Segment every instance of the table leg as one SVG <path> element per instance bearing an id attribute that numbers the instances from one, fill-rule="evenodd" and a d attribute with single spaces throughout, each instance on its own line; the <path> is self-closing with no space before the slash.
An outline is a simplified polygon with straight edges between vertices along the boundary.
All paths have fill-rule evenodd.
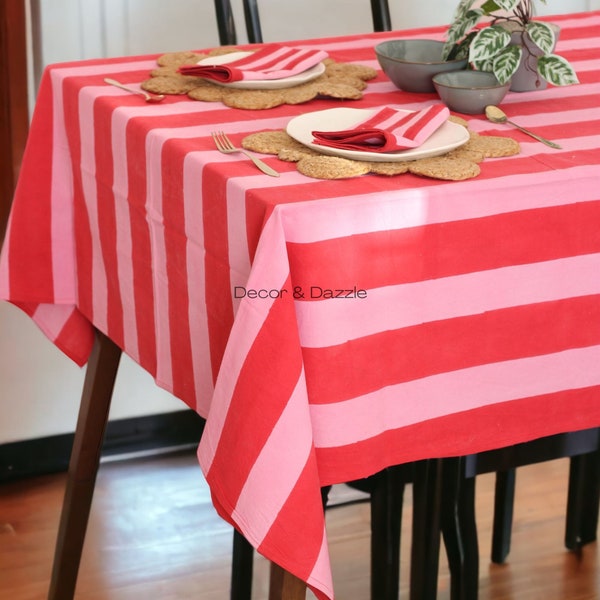
<path id="1" fill-rule="evenodd" d="M 105 429 L 108 418 L 111 399 L 121 354 L 121 350 L 107 337 L 97 331 L 95 342 L 88 365 L 81 400 L 71 457 L 56 546 L 48 600 L 68 600 L 73 599 L 99 462 Z"/>
<path id="2" fill-rule="evenodd" d="M 304 582 L 285 570 L 275 563 L 271 563 L 269 596 L 269 600 L 305 600 L 306 596 L 306 585 Z"/>

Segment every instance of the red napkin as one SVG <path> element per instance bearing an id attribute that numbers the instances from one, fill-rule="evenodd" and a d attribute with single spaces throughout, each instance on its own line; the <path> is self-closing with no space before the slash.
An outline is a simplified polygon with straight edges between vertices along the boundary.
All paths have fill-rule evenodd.
<path id="1" fill-rule="evenodd" d="M 338 131 L 313 131 L 314 143 L 321 145 L 342 149 L 375 152 L 393 152 L 417 147 L 424 143 L 449 117 L 450 113 L 446 106 L 438 104 L 419 111 L 411 112 L 399 111 L 389 107 L 383 107 L 366 120 L 356 125 L 353 129 Z"/>
<path id="2" fill-rule="evenodd" d="M 303 72 L 318 64 L 329 55 L 324 51 L 292 48 L 275 44 L 271 44 L 245 57 L 229 63 L 220 65 L 201 64 L 180 66 L 179 72 L 185 75 L 197 76 L 225 83 L 244 80 L 273 80 L 286 78 Z"/>

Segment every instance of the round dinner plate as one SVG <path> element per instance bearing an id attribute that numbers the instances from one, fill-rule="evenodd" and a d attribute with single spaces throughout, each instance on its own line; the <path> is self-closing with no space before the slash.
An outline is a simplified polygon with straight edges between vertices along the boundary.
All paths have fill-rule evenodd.
<path id="1" fill-rule="evenodd" d="M 302 84 L 317 78 L 325 72 L 325 65 L 320 63 L 296 75 L 281 79 L 267 80 L 253 80 L 228 82 L 221 82 L 211 79 L 207 79 L 212 83 L 225 87 L 240 89 L 258 89 L 263 90 L 288 88 Z M 243 58 L 254 53 L 247 51 L 240 51 L 203 59 L 196 64 L 204 65 L 215 65 L 226 64 Z"/>
<path id="2" fill-rule="evenodd" d="M 469 134 L 466 128 L 451 121 L 447 121 L 432 134 L 423 144 L 416 148 L 390 153 L 348 150 L 329 147 L 314 143 L 312 131 L 336 131 L 349 129 L 366 119 L 379 109 L 361 109 L 344 107 L 306 113 L 292 119 L 287 123 L 286 131 L 293 138 L 299 142 L 321 153 L 350 159 L 377 162 L 397 162 L 413 160 L 441 155 L 469 141 Z M 397 109 L 401 112 L 411 112 Z"/>

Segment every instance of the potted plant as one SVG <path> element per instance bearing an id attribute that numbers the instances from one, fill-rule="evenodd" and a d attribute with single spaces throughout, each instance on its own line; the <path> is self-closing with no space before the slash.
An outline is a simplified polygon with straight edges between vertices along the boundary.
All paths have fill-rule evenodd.
<path id="1" fill-rule="evenodd" d="M 567 60 L 553 53 L 559 28 L 550 24 L 534 20 L 534 0 L 486 0 L 478 7 L 473 7 L 477 0 L 460 0 L 453 21 L 448 30 L 444 50 L 444 57 L 460 55 L 468 56 L 470 66 L 474 69 L 492 72 L 502 84 L 513 78 L 511 89 L 515 91 L 544 88 L 547 82 L 558 86 L 578 83 L 576 73 Z M 532 81 L 531 85 L 523 83 L 522 76 L 529 76 Z M 488 19 L 488 26 L 478 26 L 482 19 Z M 518 84 L 514 78 L 516 73 L 519 80 Z M 547 0 L 539 0 L 545 4 Z"/>

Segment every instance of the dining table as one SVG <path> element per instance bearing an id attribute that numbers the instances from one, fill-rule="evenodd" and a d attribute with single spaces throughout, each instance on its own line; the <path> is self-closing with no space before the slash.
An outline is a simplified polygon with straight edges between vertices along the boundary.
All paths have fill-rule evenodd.
<path id="1" fill-rule="evenodd" d="M 210 134 L 223 130 L 238 147 L 251 133 L 285 130 L 293 118 L 342 107 L 368 111 L 384 106 L 416 111 L 442 102 L 435 93 L 407 93 L 394 86 L 380 68 L 373 48 L 381 41 L 402 38 L 444 39 L 443 26 L 286 42 L 293 47 L 323 50 L 334 62 L 364 65 L 377 71 L 357 100 L 322 97 L 253 111 L 173 93 L 155 104 L 103 82 L 107 76 L 136 87 L 157 67 L 157 55 L 104 58 L 49 65 L 43 73 L 0 261 L 0 297 L 23 309 L 67 358 L 84 367 L 99 331 L 155 378 L 155 382 L 207 420 L 197 454 L 218 514 L 237 528 L 260 553 L 312 590 L 319 600 L 334 599 L 321 487 L 367 477 L 387 467 L 433 458 L 462 456 L 600 425 L 600 11 L 552 16 L 561 29 L 557 51 L 576 68 L 579 84 L 520 93 L 509 92 L 501 106 L 512 120 L 560 144 L 560 149 L 549 148 L 507 124 L 492 124 L 482 114 L 462 115 L 470 136 L 511 137 L 519 143 L 519 154 L 485 159 L 476 178 L 447 180 L 409 173 L 326 179 L 301 174 L 297 163 L 268 153 L 258 154 L 280 177 L 262 174 L 245 155 L 219 153 Z"/>

